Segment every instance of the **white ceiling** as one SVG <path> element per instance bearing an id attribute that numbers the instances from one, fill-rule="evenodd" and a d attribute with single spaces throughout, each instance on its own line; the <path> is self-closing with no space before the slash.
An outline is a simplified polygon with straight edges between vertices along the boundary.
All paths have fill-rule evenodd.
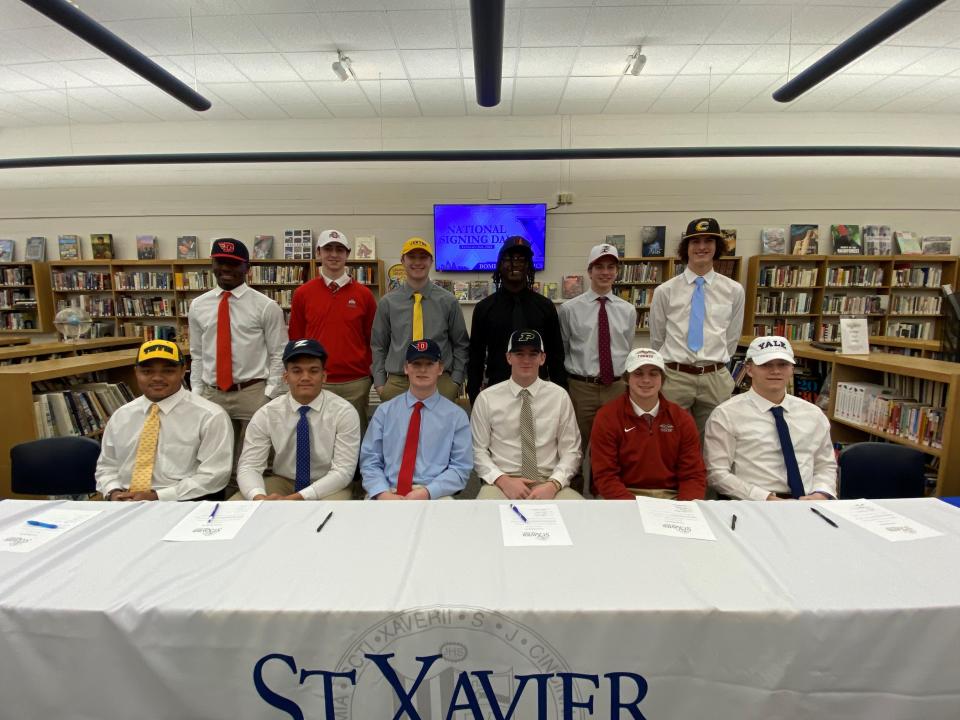
<path id="1" fill-rule="evenodd" d="M 960 0 L 951 0 L 789 106 L 772 101 L 771 92 L 893 4 L 893 0 L 823 0 L 734 2 L 730 0 L 507 0 L 502 99 L 497 108 L 480 108 L 475 100 L 468 0 L 76 0 L 80 8 L 211 100 L 214 108 L 201 114 L 192 111 L 17 0 L 0 0 L 0 127 L 92 123 L 246 119 L 254 120 L 385 117 L 658 113 L 851 112 L 960 113 Z M 351 57 L 358 81 L 339 82 L 330 68 L 338 48 Z M 649 61 L 640 76 L 623 75 L 628 56 L 640 42 Z"/>

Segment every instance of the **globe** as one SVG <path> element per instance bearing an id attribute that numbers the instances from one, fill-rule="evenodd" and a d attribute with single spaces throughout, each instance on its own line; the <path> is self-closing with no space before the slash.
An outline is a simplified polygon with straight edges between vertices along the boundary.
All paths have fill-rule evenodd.
<path id="1" fill-rule="evenodd" d="M 85 309 L 74 307 L 68 307 L 59 311 L 54 318 L 54 325 L 62 336 L 65 342 L 76 342 L 90 331 L 92 324 L 92 320 L 90 315 Z"/>

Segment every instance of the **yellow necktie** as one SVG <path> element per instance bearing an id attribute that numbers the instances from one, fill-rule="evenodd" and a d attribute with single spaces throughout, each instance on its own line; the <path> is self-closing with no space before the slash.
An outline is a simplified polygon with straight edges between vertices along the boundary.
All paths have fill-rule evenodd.
<path id="1" fill-rule="evenodd" d="M 413 316 L 412 339 L 413 341 L 422 340 L 424 336 L 423 329 L 422 295 L 419 293 L 413 293 L 414 301 Z"/>
<path id="2" fill-rule="evenodd" d="M 149 411 L 141 432 L 136 453 L 129 492 L 147 492 L 151 490 L 152 476 L 160 428 L 159 406 L 153 402 Z"/>

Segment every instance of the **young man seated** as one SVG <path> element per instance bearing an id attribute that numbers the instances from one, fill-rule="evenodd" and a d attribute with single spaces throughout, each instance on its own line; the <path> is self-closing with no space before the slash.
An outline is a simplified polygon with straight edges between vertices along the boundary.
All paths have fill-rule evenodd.
<path id="1" fill-rule="evenodd" d="M 510 378 L 485 389 L 476 397 L 471 416 L 475 467 L 484 484 L 478 495 L 478 499 L 582 499 L 581 495 L 569 487 L 570 480 L 579 469 L 581 458 L 579 429 L 570 397 L 562 387 L 539 377 L 539 370 L 546 360 L 543 341 L 539 333 L 533 330 L 517 330 L 510 335 L 506 356 L 511 372 Z"/>
<path id="2" fill-rule="evenodd" d="M 97 490 L 109 501 L 220 499 L 231 474 L 233 433 L 230 418 L 221 407 L 183 388 L 185 370 L 182 355 L 176 343 L 162 340 L 150 340 L 140 346 L 135 367 L 136 379 L 141 395 L 115 411 L 106 425 L 96 472 Z"/>
<path id="3" fill-rule="evenodd" d="M 706 477 L 696 425 L 691 415 L 686 410 L 664 398 L 661 389 L 665 375 L 663 358 L 658 351 L 638 347 L 629 353 L 626 360 L 624 377 L 627 383 L 627 392 L 604 405 L 595 418 L 590 442 L 593 492 L 605 499 L 632 499 L 638 495 L 670 499 L 687 500 L 704 499 L 706 487 Z"/>
<path id="4" fill-rule="evenodd" d="M 358 413 L 348 401 L 324 389 L 327 352 L 316 339 L 301 339 L 287 343 L 282 357 L 284 369 L 283 378 L 290 392 L 278 397 L 256 411 L 248 425 L 237 473 L 240 492 L 230 499 L 267 500 L 348 500 L 352 497 L 350 485 L 356 468 L 360 439 L 360 425 Z M 263 475 L 272 449 L 274 453 L 273 474 Z"/>
<path id="5" fill-rule="evenodd" d="M 404 370 L 409 382 L 409 390 L 378 406 L 362 443 L 360 465 L 364 488 L 370 498 L 380 500 L 423 500 L 448 498 L 464 488 L 473 465 L 469 422 L 464 410 L 438 393 L 438 382 L 443 372 L 440 346 L 431 339 L 412 341 L 406 348 Z"/>

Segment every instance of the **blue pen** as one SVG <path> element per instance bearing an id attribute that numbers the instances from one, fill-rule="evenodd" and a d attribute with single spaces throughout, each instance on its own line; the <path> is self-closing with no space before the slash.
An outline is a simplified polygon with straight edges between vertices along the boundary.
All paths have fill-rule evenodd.
<path id="1" fill-rule="evenodd" d="M 29 520 L 25 523 L 31 526 L 39 527 L 49 529 L 57 529 L 58 525 L 35 520 Z"/>
<path id="2" fill-rule="evenodd" d="M 208 518 L 208 523 L 212 521 L 216 515 L 220 506 L 220 503 L 218 502 L 213 509 L 211 513 Z"/>
<path id="3" fill-rule="evenodd" d="M 510 506 L 513 511 L 519 516 L 521 520 L 525 523 L 527 522 L 527 519 L 522 513 L 517 506 L 516 506 L 512 504 Z"/>

